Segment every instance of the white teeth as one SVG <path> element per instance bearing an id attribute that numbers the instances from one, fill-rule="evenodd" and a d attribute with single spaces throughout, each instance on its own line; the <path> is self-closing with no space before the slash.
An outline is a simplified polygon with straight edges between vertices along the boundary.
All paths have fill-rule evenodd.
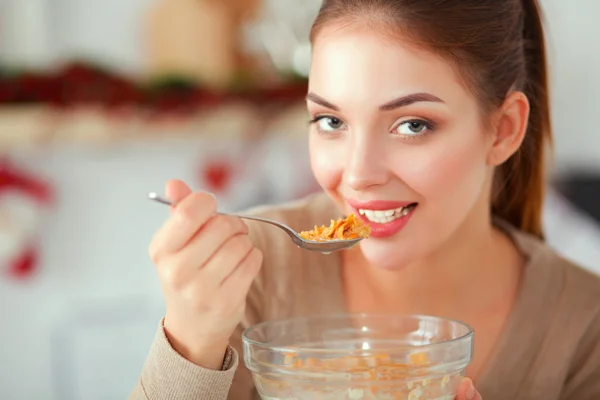
<path id="1" fill-rule="evenodd" d="M 365 216 L 369 221 L 382 224 L 387 223 L 394 220 L 407 215 L 415 206 L 410 205 L 410 206 L 387 210 L 377 210 L 359 209 L 359 214 Z"/>

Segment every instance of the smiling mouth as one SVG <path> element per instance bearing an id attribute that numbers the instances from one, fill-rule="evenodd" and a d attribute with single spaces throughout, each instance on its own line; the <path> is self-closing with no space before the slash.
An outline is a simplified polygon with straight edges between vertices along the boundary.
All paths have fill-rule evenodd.
<path id="1" fill-rule="evenodd" d="M 401 207 L 393 209 L 383 210 L 358 209 L 359 214 L 369 221 L 375 223 L 381 224 L 385 224 L 408 215 L 419 203 L 412 203 L 404 207 Z"/>

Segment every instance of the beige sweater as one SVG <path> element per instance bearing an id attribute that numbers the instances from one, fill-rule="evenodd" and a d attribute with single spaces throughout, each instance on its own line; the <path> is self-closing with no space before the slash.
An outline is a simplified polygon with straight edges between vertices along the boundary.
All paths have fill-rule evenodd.
<path id="1" fill-rule="evenodd" d="M 520 293 L 506 327 L 486 368 L 476 382 L 484 400 L 600 400 L 600 279 L 563 259 L 538 240 L 507 226 L 507 231 L 528 259 Z M 345 309 L 340 279 L 340 256 L 303 251 L 295 247 L 286 235 L 277 228 L 265 224 L 250 223 L 251 236 L 264 255 L 264 265 L 249 294 L 246 317 L 233 337 L 222 371 L 206 370 L 187 361 L 173 350 L 160 326 L 138 383 L 129 398 L 137 400 L 226 400 L 246 400 L 257 398 L 252 379 L 241 358 L 241 332 L 245 327 L 262 321 L 321 313 L 336 313 Z M 325 196 L 317 195 L 301 201 L 278 207 L 265 207 L 252 212 L 286 223 L 298 230 L 336 218 L 337 212 Z"/>

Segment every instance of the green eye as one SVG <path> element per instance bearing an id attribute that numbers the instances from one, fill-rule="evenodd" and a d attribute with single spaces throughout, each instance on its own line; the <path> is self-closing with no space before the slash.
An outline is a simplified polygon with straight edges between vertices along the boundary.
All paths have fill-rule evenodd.
<path id="1" fill-rule="evenodd" d="M 332 117 L 322 117 L 318 122 L 319 129 L 323 131 L 335 131 L 343 128 L 344 124 L 340 119 Z"/>
<path id="2" fill-rule="evenodd" d="M 319 132 L 334 132 L 346 129 L 345 123 L 340 119 L 335 117 L 329 116 L 318 116 L 312 120 L 310 124 L 316 124 L 317 128 Z"/>
<path id="3" fill-rule="evenodd" d="M 414 136 L 419 135 L 424 133 L 430 129 L 429 125 L 426 121 L 418 120 L 413 120 L 409 121 L 406 121 L 402 123 L 396 128 L 396 132 L 401 135 L 410 136 Z"/>

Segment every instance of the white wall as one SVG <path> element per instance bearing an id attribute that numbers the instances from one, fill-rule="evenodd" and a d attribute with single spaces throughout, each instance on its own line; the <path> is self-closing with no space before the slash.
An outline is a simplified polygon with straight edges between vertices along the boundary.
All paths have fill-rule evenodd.
<path id="1" fill-rule="evenodd" d="M 551 75 L 553 85 L 552 96 L 553 115 L 556 140 L 556 151 L 557 161 L 561 168 L 573 167 L 584 168 L 590 167 L 600 172 L 600 136 L 598 129 L 597 117 L 600 106 L 600 35 L 600 26 L 597 21 L 600 16 L 600 2 L 593 0 L 541 0 L 547 17 Z"/>
<path id="2" fill-rule="evenodd" d="M 0 0 L 0 58 L 19 65 L 48 66 L 57 61 L 79 58 L 98 60 L 123 73 L 134 73 L 141 68 L 143 57 L 143 42 L 140 27 L 144 11 L 156 0 L 103 0 L 99 2 L 91 2 L 87 0 Z"/>

